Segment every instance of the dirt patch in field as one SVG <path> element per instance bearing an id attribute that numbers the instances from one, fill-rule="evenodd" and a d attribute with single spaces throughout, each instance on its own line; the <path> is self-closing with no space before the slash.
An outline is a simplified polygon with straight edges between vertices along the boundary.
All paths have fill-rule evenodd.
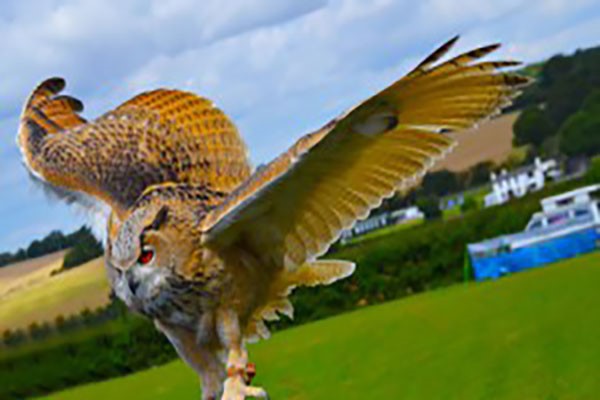
<path id="1" fill-rule="evenodd" d="M 458 141 L 458 145 L 448 157 L 436 164 L 433 170 L 439 170 L 446 169 L 457 172 L 465 170 L 475 165 L 480 162 L 489 161 L 500 163 L 506 160 L 512 152 L 513 125 L 519 114 L 515 112 L 501 116 L 486 122 L 475 128 L 451 134 Z"/>

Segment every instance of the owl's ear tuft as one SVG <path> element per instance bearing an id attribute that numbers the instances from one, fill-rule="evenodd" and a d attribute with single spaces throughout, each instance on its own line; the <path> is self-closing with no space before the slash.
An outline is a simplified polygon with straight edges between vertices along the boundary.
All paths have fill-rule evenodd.
<path id="1" fill-rule="evenodd" d="M 161 226 L 165 223 L 168 217 L 169 210 L 167 206 L 165 205 L 160 208 L 151 224 L 147 226 L 145 230 L 159 230 Z"/>

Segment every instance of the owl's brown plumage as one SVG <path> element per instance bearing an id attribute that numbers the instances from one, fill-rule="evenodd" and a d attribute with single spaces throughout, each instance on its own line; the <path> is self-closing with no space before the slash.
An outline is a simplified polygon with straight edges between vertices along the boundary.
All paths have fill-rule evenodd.
<path id="1" fill-rule="evenodd" d="M 246 373 L 247 357 L 244 341 L 269 336 L 264 321 L 293 313 L 288 297 L 295 286 L 327 284 L 353 273 L 354 264 L 342 261 L 316 261 L 342 232 L 395 192 L 413 187 L 434 162 L 452 149 L 453 141 L 444 132 L 467 128 L 505 107 L 527 79 L 500 69 L 518 64 L 510 61 L 484 62 L 476 61 L 496 49 L 497 45 L 482 47 L 443 62 L 438 62 L 455 42 L 456 37 L 439 48 L 403 78 L 311 134 L 304 136 L 285 153 L 251 175 L 245 146 L 231 121 L 208 100 L 182 91 L 161 89 L 141 94 L 90 123 L 80 117 L 81 101 L 59 94 L 65 86 L 61 78 L 49 79 L 36 88 L 24 107 L 18 138 L 28 169 L 61 195 L 75 201 L 91 197 L 109 205 L 112 211 L 108 228 L 107 265 L 114 290 L 131 308 L 153 318 L 181 355 L 202 377 L 204 398 L 242 399 L 249 395 L 264 396 L 264 390 L 248 386 Z"/>
<path id="2" fill-rule="evenodd" d="M 65 84 L 61 78 L 53 78 L 44 82 L 34 90 L 24 109 L 19 135 L 19 141 L 28 165 L 35 175 L 41 176 L 44 181 L 59 188 L 86 193 L 107 203 L 122 218 L 145 190 L 152 185 L 174 182 L 209 187 L 214 192 L 229 193 L 251 174 L 246 148 L 235 127 L 225 115 L 209 101 L 187 92 L 161 89 L 141 94 L 95 120 L 88 123 L 78 115 L 83 108 L 81 102 L 69 96 L 59 95 Z"/>

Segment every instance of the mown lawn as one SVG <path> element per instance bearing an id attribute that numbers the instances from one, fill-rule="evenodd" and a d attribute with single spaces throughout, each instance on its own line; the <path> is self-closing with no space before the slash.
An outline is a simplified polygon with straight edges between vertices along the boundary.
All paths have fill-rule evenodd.
<path id="1" fill-rule="evenodd" d="M 600 252 L 552 266 L 523 273 L 492 282 L 456 286 L 361 310 L 278 333 L 270 340 L 251 347 L 252 358 L 258 363 L 257 383 L 265 385 L 273 399 L 351 399 L 593 399 L 600 398 Z M 47 398 L 56 400 L 133 399 L 199 399 L 196 377 L 181 362 L 170 364 L 123 378 L 77 388 Z"/>

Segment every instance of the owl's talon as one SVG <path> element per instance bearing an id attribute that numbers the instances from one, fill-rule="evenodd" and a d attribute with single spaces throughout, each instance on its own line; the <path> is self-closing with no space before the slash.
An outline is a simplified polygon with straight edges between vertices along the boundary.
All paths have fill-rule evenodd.
<path id="1" fill-rule="evenodd" d="M 244 400 L 249 397 L 265 399 L 270 399 L 267 393 L 263 388 L 250 386 L 251 381 L 255 374 L 255 368 L 254 364 L 249 364 L 244 368 L 229 368 L 228 373 L 228 377 L 224 384 L 224 391 L 221 400 Z"/>
<path id="2" fill-rule="evenodd" d="M 256 375 L 256 365 L 253 363 L 248 363 L 245 370 L 245 380 L 247 385 L 250 385 L 253 379 Z"/>

